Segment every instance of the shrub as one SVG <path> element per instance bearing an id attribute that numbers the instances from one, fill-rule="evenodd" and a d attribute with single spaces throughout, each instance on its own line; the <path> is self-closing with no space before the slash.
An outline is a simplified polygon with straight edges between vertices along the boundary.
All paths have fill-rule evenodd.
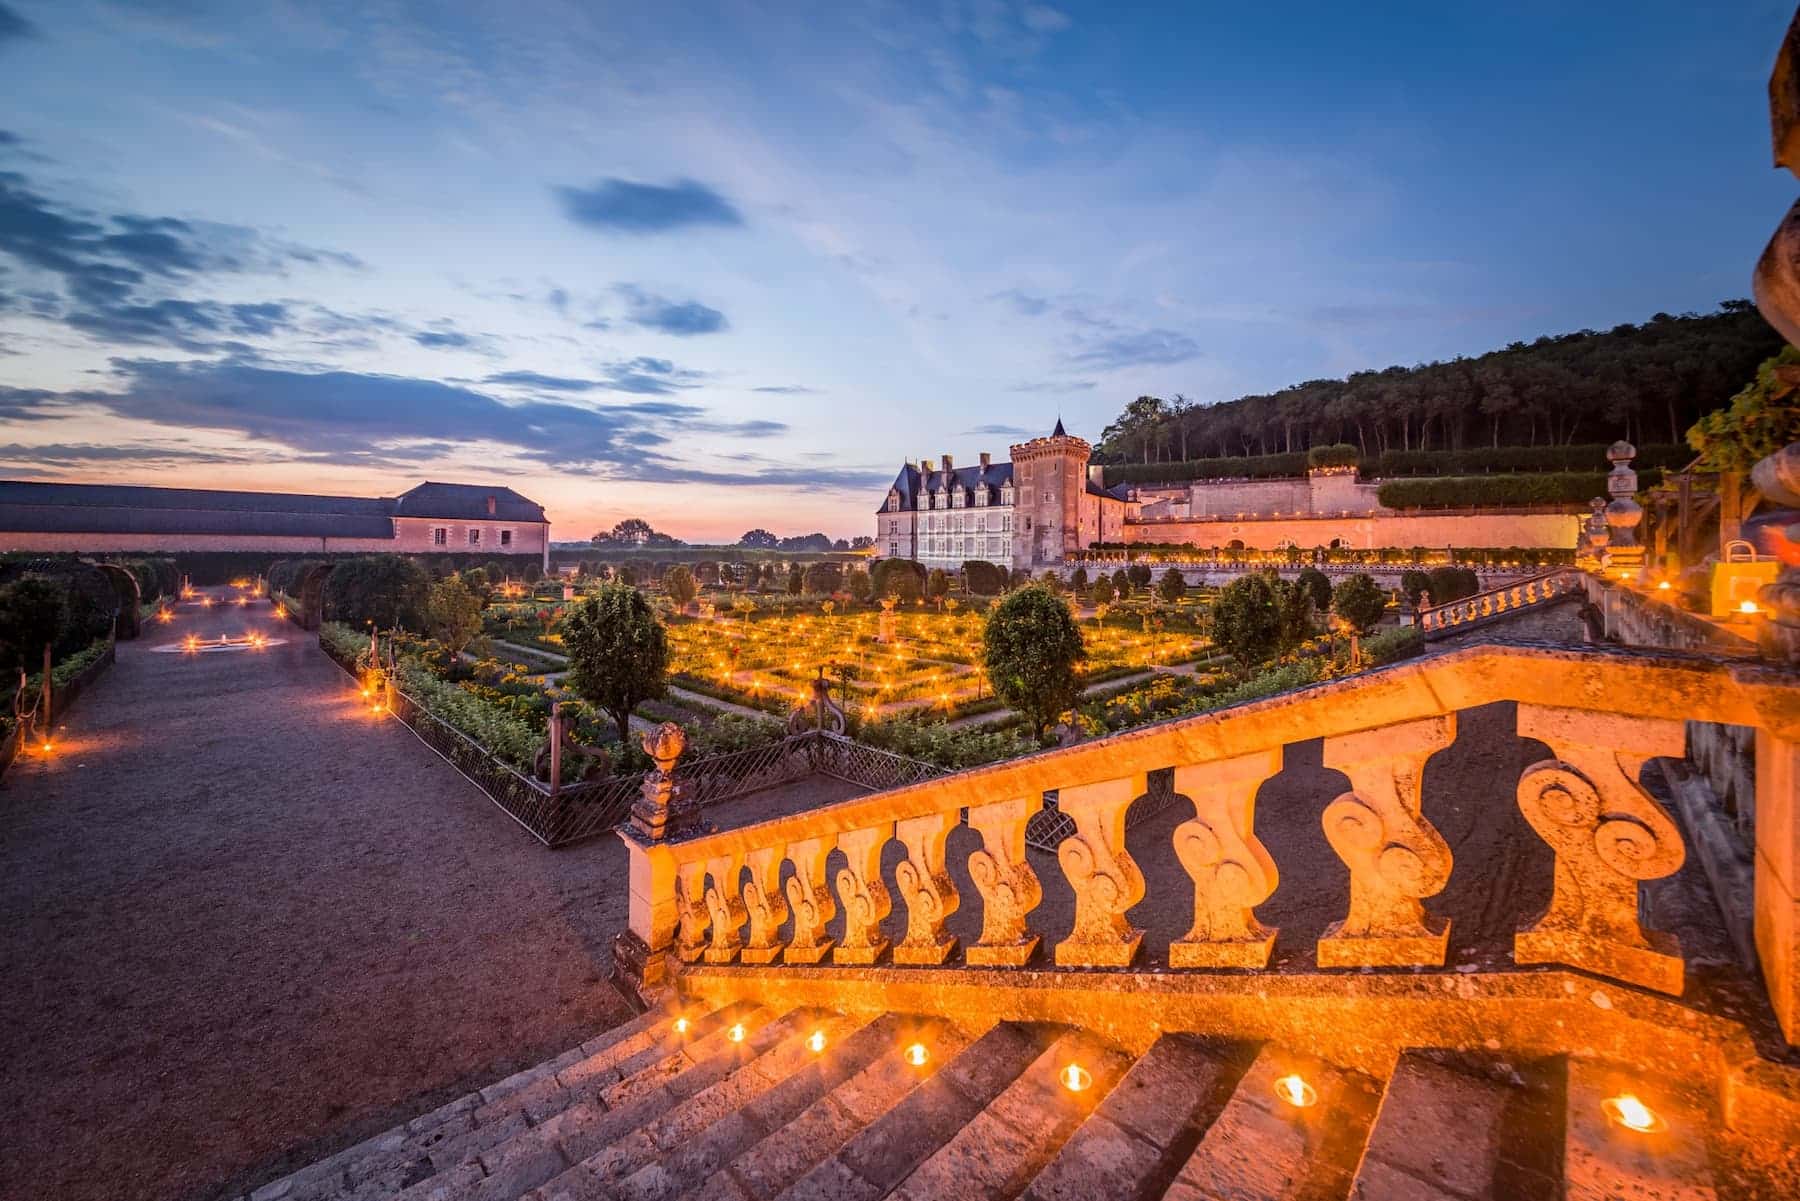
<path id="1" fill-rule="evenodd" d="M 428 576 L 415 560 L 394 553 L 353 557 L 336 565 L 326 583 L 324 610 L 327 618 L 357 626 L 373 623 L 377 628 L 421 629 L 424 624 L 429 588 Z"/>
<path id="2" fill-rule="evenodd" d="M 1075 666 L 1086 655 L 1081 636 L 1068 609 L 1059 598 L 1039 586 L 1016 589 L 992 609 L 985 627 L 984 665 L 995 695 L 1022 715 L 1039 738 L 1054 720 L 1073 705 L 1081 690 Z"/>
<path id="3" fill-rule="evenodd" d="M 669 656 L 666 631 L 641 593 L 628 585 L 614 584 L 571 607 L 564 619 L 562 635 L 572 669 L 568 681 L 572 690 L 613 718 L 621 742 L 629 742 L 629 720 L 632 710 L 642 701 L 663 697 Z"/>
<path id="4" fill-rule="evenodd" d="M 946 572 L 940 568 L 933 568 L 928 574 L 925 586 L 925 596 L 928 600 L 940 603 L 949 591 L 949 578 Z"/>
<path id="5" fill-rule="evenodd" d="M 1015 731 L 950 726 L 942 722 L 907 716 L 887 721 L 863 723 L 856 733 L 857 741 L 952 770 L 958 770 L 1017 757 L 1037 750 L 1037 743 Z"/>
<path id="6" fill-rule="evenodd" d="M 1007 589 L 1007 570 L 986 560 L 970 560 L 963 563 L 961 569 L 963 581 L 968 592 L 980 596 L 996 596 Z"/>
<path id="7" fill-rule="evenodd" d="M 1090 579 L 1085 566 L 1077 566 L 1070 577 L 1070 585 L 1071 591 L 1077 594 L 1085 594 L 1090 587 Z"/>
<path id="8" fill-rule="evenodd" d="M 1358 635 L 1368 632 L 1380 621 L 1386 609 L 1386 595 L 1368 574 L 1357 573 L 1342 581 L 1331 598 L 1331 611 Z"/>
<path id="9" fill-rule="evenodd" d="M 664 574 L 662 583 L 665 592 L 678 608 L 684 608 L 694 599 L 698 592 L 698 584 L 693 574 L 687 567 L 678 565 L 671 568 Z"/>
<path id="10" fill-rule="evenodd" d="M 1151 583 L 1153 578 L 1152 569 L 1148 563 L 1134 562 L 1126 570 L 1127 578 L 1134 591 L 1147 589 Z"/>
<path id="11" fill-rule="evenodd" d="M 1353 445 L 1344 443 L 1316 446 L 1307 451 L 1306 460 L 1309 468 L 1327 468 L 1355 466 L 1359 459 L 1358 449 Z"/>
<path id="12" fill-rule="evenodd" d="M 430 632 L 454 654 L 460 654 L 482 630 L 482 607 L 480 598 L 459 578 L 452 576 L 432 586 L 427 606 Z"/>
<path id="13" fill-rule="evenodd" d="M 1185 578 L 1178 569 L 1171 567 L 1164 574 L 1158 584 L 1158 592 L 1162 599 L 1170 603 L 1178 601 L 1185 595 L 1187 588 Z"/>
<path id="14" fill-rule="evenodd" d="M 1257 573 L 1234 579 L 1222 589 L 1213 606 L 1213 637 L 1216 644 L 1235 658 L 1243 666 L 1252 667 L 1273 657 L 1280 644 L 1282 632 L 1281 600 L 1268 575 Z"/>
<path id="15" fill-rule="evenodd" d="M 1330 610 L 1333 590 L 1330 580 L 1324 573 L 1313 567 L 1305 567 L 1297 575 L 1296 582 L 1305 589 L 1311 600 L 1314 611 L 1322 614 Z"/>
<path id="16" fill-rule="evenodd" d="M 1424 570 L 1410 569 L 1402 572 L 1400 579 L 1400 588 L 1408 603 L 1417 607 L 1423 594 L 1431 588 L 1430 574 Z"/>
<path id="17" fill-rule="evenodd" d="M 846 576 L 844 582 L 845 588 L 853 600 L 860 603 L 865 603 L 871 599 L 873 584 L 869 571 L 859 568 L 854 568 Z"/>
<path id="18" fill-rule="evenodd" d="M 1475 595 L 1480 589 L 1479 578 L 1473 570 L 1465 567 L 1445 566 L 1433 569 L 1429 574 L 1429 591 L 1432 605 L 1436 606 Z"/>
<path id="19" fill-rule="evenodd" d="M 1099 605 L 1109 604 L 1116 598 L 1116 590 L 1110 577 L 1101 575 L 1092 586 L 1090 598 L 1094 604 Z"/>
<path id="20" fill-rule="evenodd" d="M 1606 496 L 1606 474 L 1602 471 L 1511 475 L 1448 477 L 1390 480 L 1381 485 L 1377 495 L 1382 505 L 1392 508 L 1512 507 L 1583 504 L 1592 498 Z M 1660 471 L 1640 472 L 1640 487 L 1649 488 L 1660 478 Z"/>
<path id="21" fill-rule="evenodd" d="M 820 561 L 808 565 L 803 574 L 803 592 L 815 595 L 828 595 L 842 590 L 843 580 L 841 567 L 835 563 Z"/>
<path id="22" fill-rule="evenodd" d="M 60 581 L 39 574 L 26 574 L 0 588 L 0 650 L 11 668 L 23 668 L 28 672 L 41 669 L 44 647 L 57 645 L 69 630 L 71 618 L 68 591 Z"/>

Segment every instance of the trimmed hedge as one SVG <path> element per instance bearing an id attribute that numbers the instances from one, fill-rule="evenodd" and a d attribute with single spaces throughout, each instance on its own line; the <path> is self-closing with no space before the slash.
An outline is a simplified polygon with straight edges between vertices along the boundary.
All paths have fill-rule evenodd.
<path id="1" fill-rule="evenodd" d="M 1608 469 L 1605 444 L 1581 444 L 1558 446 L 1478 448 L 1458 451 L 1391 451 L 1384 454 L 1361 455 L 1348 444 L 1332 444 L 1301 453 L 1175 461 L 1158 463 L 1106 465 L 1105 483 L 1148 483 L 1240 478 L 1258 479 L 1303 477 L 1309 467 L 1357 465 L 1363 479 L 1414 476 L 1448 476 L 1531 473 L 1602 473 Z M 1685 445 L 1653 445 L 1641 447 L 1632 466 L 1642 474 L 1655 469 L 1677 470 L 1693 460 L 1695 453 Z"/>
<path id="2" fill-rule="evenodd" d="M 1380 485 L 1377 497 L 1382 505 L 1393 509 L 1485 507 L 1519 507 L 1541 505 L 1581 505 L 1596 497 L 1607 497 L 1606 473 L 1545 473 L 1531 475 L 1467 476 L 1391 480 Z M 1647 488 L 1660 481 L 1661 471 L 1640 472 L 1639 488 Z"/>

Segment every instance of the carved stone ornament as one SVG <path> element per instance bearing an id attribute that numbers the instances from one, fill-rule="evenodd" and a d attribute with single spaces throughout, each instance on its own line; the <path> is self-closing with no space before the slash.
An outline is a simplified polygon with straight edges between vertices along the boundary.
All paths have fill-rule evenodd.
<path id="1" fill-rule="evenodd" d="M 701 892 L 706 866 L 703 862 L 691 862 L 680 865 L 676 870 L 675 886 L 678 925 L 675 950 L 678 958 L 685 962 L 694 962 L 701 957 L 707 942 L 706 934 L 711 918 Z"/>
<path id="2" fill-rule="evenodd" d="M 1196 816 L 1175 827 L 1173 844 L 1179 861 L 1195 883 L 1194 922 L 1187 934 L 1170 945 L 1169 962 L 1174 967 L 1264 967 L 1269 960 L 1277 931 L 1259 924 L 1251 910 L 1272 895 L 1279 881 L 1275 862 L 1253 832 L 1255 795 L 1263 782 L 1280 772 L 1281 752 L 1275 749 L 1212 763 L 1175 768 L 1174 791 L 1192 800 Z"/>
<path id="3" fill-rule="evenodd" d="M 711 936 L 703 957 L 707 963 L 724 964 L 734 961 L 742 945 L 742 929 L 747 917 L 747 910 L 740 894 L 742 859 L 734 854 L 707 860 L 706 868 L 712 882 L 706 889 L 704 897 L 711 923 Z"/>
<path id="4" fill-rule="evenodd" d="M 900 896 L 907 908 L 908 925 L 905 939 L 892 949 L 892 959 L 896 964 L 931 965 L 944 963 L 956 945 L 956 939 L 944 930 L 945 919 L 958 908 L 960 900 L 945 863 L 945 842 L 955 820 L 954 815 L 936 814 L 899 821 L 894 832 L 907 850 L 907 858 L 896 866 L 895 875 Z"/>
<path id="5" fill-rule="evenodd" d="M 789 844 L 787 856 L 796 870 L 786 883 L 786 894 L 793 919 L 793 935 L 784 952 L 784 961 L 790 963 L 815 964 L 823 960 L 831 948 L 832 940 L 826 933 L 826 926 L 835 914 L 836 908 L 825 882 L 825 862 L 831 846 L 825 838 L 812 838 Z"/>
<path id="6" fill-rule="evenodd" d="M 1515 936 L 1515 959 L 1521 963 L 1564 963 L 1679 996 L 1683 989 L 1684 966 L 1678 941 L 1671 935 L 1645 931 L 1639 921 L 1639 882 L 1673 874 L 1685 860 L 1685 849 L 1675 824 L 1637 781 L 1646 759 L 1655 756 L 1679 757 L 1685 753 L 1684 723 L 1523 704 L 1519 705 L 1519 734 L 1549 744 L 1556 757 L 1532 764 L 1520 775 L 1517 800 L 1528 823 L 1556 853 L 1552 899 L 1541 919 Z"/>
<path id="7" fill-rule="evenodd" d="M 1021 966 L 1029 961 L 1040 939 L 1028 929 L 1027 916 L 1042 900 L 1042 887 L 1025 856 L 1025 833 L 1027 821 L 1040 802 L 1037 798 L 1017 798 L 969 808 L 969 826 L 981 836 L 983 847 L 971 853 L 968 862 L 969 874 L 983 902 L 983 926 L 979 942 L 964 949 L 967 964 L 979 966 Z"/>
<path id="8" fill-rule="evenodd" d="M 743 902 L 749 921 L 749 936 L 739 954 L 740 961 L 747 964 L 768 964 L 781 955 L 780 928 L 787 919 L 789 910 L 780 886 L 780 870 L 783 858 L 778 847 L 767 847 L 748 852 L 744 858 L 750 876 L 743 888 Z"/>
<path id="9" fill-rule="evenodd" d="M 1077 833 L 1058 845 L 1058 860 L 1075 894 L 1074 929 L 1054 950 L 1057 966 L 1129 966 L 1141 944 L 1143 931 L 1130 925 L 1123 915 L 1145 896 L 1145 880 L 1125 847 L 1125 815 L 1133 799 L 1142 793 L 1143 776 L 1059 789 L 1059 809 L 1075 823 Z"/>
<path id="10" fill-rule="evenodd" d="M 882 848 L 892 835 L 893 826 L 885 826 L 842 832 L 836 842 L 846 857 L 847 865 L 836 874 L 837 893 L 844 913 L 843 937 L 832 954 L 834 963 L 874 964 L 887 948 L 888 942 L 881 932 L 881 922 L 891 911 L 891 897 L 881 877 L 880 861 Z"/>
<path id="11" fill-rule="evenodd" d="M 1441 891 L 1449 877 L 1453 861 L 1448 846 L 1421 813 L 1421 777 L 1428 757 L 1454 740 L 1454 716 L 1445 715 L 1324 740 L 1323 765 L 1346 773 L 1353 787 L 1326 807 L 1322 820 L 1328 843 L 1350 869 L 1350 900 L 1347 918 L 1330 926 L 1316 948 L 1320 967 L 1443 965 L 1450 922 L 1429 917 L 1420 901 Z"/>

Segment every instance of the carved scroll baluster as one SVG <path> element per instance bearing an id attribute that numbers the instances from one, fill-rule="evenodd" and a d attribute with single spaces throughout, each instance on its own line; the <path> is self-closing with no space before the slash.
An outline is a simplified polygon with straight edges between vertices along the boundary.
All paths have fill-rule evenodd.
<path id="1" fill-rule="evenodd" d="M 1074 892 L 1075 913 L 1072 933 L 1055 947 L 1055 960 L 1058 966 L 1129 966 L 1141 942 L 1143 931 L 1128 924 L 1123 914 L 1144 897 L 1145 881 L 1125 847 L 1125 815 L 1132 800 L 1144 791 L 1144 776 L 1060 789 L 1058 808 L 1074 822 L 1077 832 L 1058 845 L 1058 860 Z"/>
<path id="2" fill-rule="evenodd" d="M 740 895 L 740 880 L 743 861 L 741 856 L 734 854 L 707 860 L 706 869 L 713 882 L 705 891 L 704 898 L 711 922 L 711 939 L 704 953 L 705 962 L 719 964 L 732 962 L 743 944 L 742 928 L 747 916 L 746 907 Z"/>
<path id="3" fill-rule="evenodd" d="M 896 867 L 896 881 L 907 908 L 908 927 L 905 939 L 893 947 L 892 958 L 896 964 L 929 965 L 942 964 L 955 947 L 956 939 L 944 931 L 944 919 L 958 908 L 960 899 L 945 865 L 945 843 L 955 815 L 936 814 L 897 822 L 894 835 L 906 846 L 907 858 Z"/>
<path id="4" fill-rule="evenodd" d="M 846 856 L 847 866 L 837 872 L 836 883 L 845 918 L 843 937 L 833 953 L 834 963 L 873 964 L 890 945 L 881 932 L 881 922 L 891 911 L 891 897 L 882 879 L 880 863 L 882 848 L 893 834 L 893 825 L 841 832 L 836 843 Z"/>
<path id="5" fill-rule="evenodd" d="M 831 948 L 832 940 L 825 932 L 827 924 L 835 914 L 836 908 L 825 882 L 825 863 L 830 847 L 825 838 L 812 838 L 789 844 L 787 854 L 796 872 L 787 880 L 786 893 L 793 918 L 793 935 L 784 952 L 784 962 L 814 964 L 820 962 Z"/>
<path id="6" fill-rule="evenodd" d="M 1028 962 L 1040 939 L 1027 928 L 1027 916 L 1042 900 L 1041 886 L 1025 855 L 1025 830 L 1028 819 L 1039 803 L 1036 798 L 1017 798 L 969 808 L 969 825 L 981 836 L 983 847 L 971 853 L 968 862 L 969 873 L 983 901 L 983 926 L 980 941 L 964 950 L 967 963 L 982 966 L 1019 966 Z"/>
<path id="7" fill-rule="evenodd" d="M 1195 884 L 1194 921 L 1189 933 L 1169 946 L 1169 963 L 1176 967 L 1264 967 L 1270 959 L 1276 931 L 1258 923 L 1251 909 L 1272 895 L 1278 881 L 1276 864 L 1253 832 L 1255 795 L 1263 782 L 1281 771 L 1281 753 L 1278 748 L 1208 764 L 1176 768 L 1173 789 L 1193 802 L 1197 816 L 1175 827 L 1174 845 L 1177 856 Z"/>
<path id="8" fill-rule="evenodd" d="M 676 870 L 675 887 L 678 922 L 676 954 L 684 962 L 692 962 L 699 959 L 706 945 L 706 934 L 711 918 L 701 893 L 706 866 L 703 860 L 680 864 Z"/>
<path id="9" fill-rule="evenodd" d="M 1556 853 L 1553 894 L 1546 912 L 1533 926 L 1515 935 L 1515 959 L 1521 963 L 1565 963 L 1679 996 L 1683 988 L 1684 965 L 1675 936 L 1644 930 L 1638 920 L 1638 882 L 1670 875 L 1684 863 L 1685 849 L 1676 826 L 1637 781 L 1644 762 L 1652 756 L 1680 757 L 1685 751 L 1684 725 L 1681 721 L 1620 716 L 1521 703 L 1518 710 L 1519 734 L 1549 744 L 1556 757 L 1527 766 L 1518 783 L 1518 802 L 1527 821 Z"/>
<path id="10" fill-rule="evenodd" d="M 790 912 L 780 889 L 780 869 L 783 858 L 778 847 L 770 847 L 749 852 L 744 859 L 751 873 L 743 891 L 744 903 L 749 919 L 749 938 L 739 954 L 741 962 L 752 964 L 768 964 L 780 956 L 779 933 Z"/>
<path id="11" fill-rule="evenodd" d="M 1454 741 L 1454 716 L 1441 716 L 1324 740 L 1323 763 L 1350 776 L 1352 790 L 1338 797 L 1324 811 L 1323 824 L 1329 843 L 1351 871 L 1348 917 L 1330 927 L 1318 943 L 1318 964 L 1323 967 L 1378 965 L 1442 965 L 1450 923 L 1428 918 L 1419 900 L 1438 893 L 1448 881 L 1452 864 L 1449 847 L 1421 814 L 1421 777 L 1428 756 Z"/>

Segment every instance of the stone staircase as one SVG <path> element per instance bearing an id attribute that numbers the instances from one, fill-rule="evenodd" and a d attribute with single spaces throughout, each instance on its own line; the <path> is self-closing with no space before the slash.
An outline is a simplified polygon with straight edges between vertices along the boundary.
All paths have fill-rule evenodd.
<path id="1" fill-rule="evenodd" d="M 1136 1053 L 1069 1026 L 1000 1022 L 970 1029 L 941 1018 L 890 1013 L 858 1016 L 803 1008 L 779 1012 L 744 1001 L 711 1011 L 656 1009 L 598 1038 L 253 1192 L 250 1201 L 450 1201 L 527 1198 L 531 1201 L 617 1201 L 929 1198 L 1167 1198 L 1173 1201 L 1356 1198 L 1372 1201 L 1644 1198 L 1660 1201 L 1770 1195 L 1754 1187 L 1715 1188 L 1709 1107 L 1671 1085 L 1613 1073 L 1589 1060 L 1557 1057 L 1532 1063 L 1428 1050 L 1402 1052 L 1385 1082 L 1279 1046 L 1161 1034 Z M 1630 1091 L 1653 1104 L 1657 1130 L 1636 1134 L 1608 1117 L 1607 1100 Z"/>

